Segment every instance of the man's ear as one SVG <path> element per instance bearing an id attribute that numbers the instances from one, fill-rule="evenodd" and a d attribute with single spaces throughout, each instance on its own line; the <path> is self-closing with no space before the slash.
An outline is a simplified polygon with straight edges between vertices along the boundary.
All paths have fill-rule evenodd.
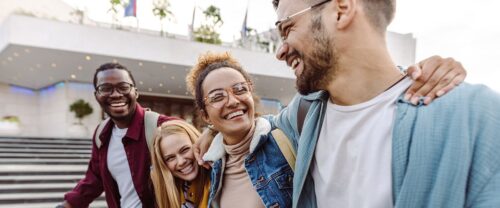
<path id="1" fill-rule="evenodd" d="M 356 10 L 358 2 L 357 1 L 359 0 L 336 0 L 337 5 L 335 3 L 337 15 L 337 28 L 340 29 L 344 29 L 350 25 L 353 21 L 356 14 Z"/>
<path id="2" fill-rule="evenodd" d="M 139 97 L 139 93 L 136 87 L 135 90 L 135 94 L 136 94 L 135 98 L 138 99 Z"/>

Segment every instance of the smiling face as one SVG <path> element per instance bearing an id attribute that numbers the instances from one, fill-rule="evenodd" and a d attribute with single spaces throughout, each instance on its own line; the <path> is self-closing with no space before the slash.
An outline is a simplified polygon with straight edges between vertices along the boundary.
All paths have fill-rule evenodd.
<path id="1" fill-rule="evenodd" d="M 117 69 L 109 69 L 102 71 L 98 72 L 96 86 L 98 87 L 103 85 L 107 85 L 114 86 L 115 88 L 110 95 L 103 95 L 96 91 L 95 94 L 96 99 L 102 108 L 119 127 L 126 127 L 130 122 L 133 117 L 136 108 L 138 95 L 136 90 L 133 86 L 133 81 L 125 70 Z M 118 92 L 117 87 L 125 83 L 132 85 L 132 88 L 128 94 L 122 94 Z"/>
<path id="2" fill-rule="evenodd" d="M 241 86 L 238 86 L 242 83 L 247 83 L 247 81 L 241 73 L 234 69 L 226 67 L 211 71 L 206 77 L 202 84 L 203 97 L 208 97 L 208 95 L 215 91 L 225 91 L 228 97 L 222 105 L 211 104 L 209 99 L 205 100 L 204 120 L 208 123 L 213 124 L 215 128 L 225 135 L 238 138 L 242 138 L 246 135 L 253 125 L 255 109 L 254 108 L 254 102 L 252 95 L 251 86 L 248 87 L 249 92 L 243 93 Z"/>
<path id="3" fill-rule="evenodd" d="M 160 143 L 160 147 L 163 159 L 167 167 L 170 171 L 174 177 L 181 179 L 185 181 L 191 181 L 195 179 L 198 175 L 199 167 L 196 163 L 192 149 L 192 144 L 187 134 L 176 133 L 178 134 L 171 134 L 163 137 Z"/>
<path id="4" fill-rule="evenodd" d="M 335 53 L 333 40 L 333 36 L 328 33 L 321 14 L 322 9 L 318 7 L 284 21 L 277 26 L 284 40 L 283 44 L 277 52 L 276 58 L 287 63 L 294 71 L 297 78 L 296 83 L 297 90 L 302 94 L 306 94 L 320 90 L 324 90 L 332 79 L 337 69 L 337 62 L 338 58 Z M 278 19 L 285 19 L 289 16 L 310 6 L 303 1 L 281 0 L 277 9 Z M 319 7 L 325 7 L 330 2 L 326 2 Z"/>

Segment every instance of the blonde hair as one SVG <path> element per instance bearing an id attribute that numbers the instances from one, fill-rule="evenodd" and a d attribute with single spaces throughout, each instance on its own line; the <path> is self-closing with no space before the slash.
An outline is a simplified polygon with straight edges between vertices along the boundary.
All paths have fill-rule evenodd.
<path id="1" fill-rule="evenodd" d="M 175 134 L 183 134 L 187 135 L 192 143 L 196 142 L 200 135 L 199 131 L 195 127 L 184 121 L 180 120 L 172 120 L 163 123 L 156 131 L 153 146 L 153 150 L 151 153 L 152 166 L 151 175 L 151 179 L 153 184 L 156 200 L 158 207 L 166 207 L 177 208 L 181 206 L 180 196 L 182 181 L 174 177 L 163 160 L 162 153 L 160 147 L 161 140 L 167 136 Z M 196 183 L 197 187 L 202 187 L 198 190 L 196 190 L 195 204 L 197 207 L 203 197 L 203 188 L 205 183 L 209 180 L 208 175 L 208 171 L 200 167 L 198 175 L 192 183 Z"/>

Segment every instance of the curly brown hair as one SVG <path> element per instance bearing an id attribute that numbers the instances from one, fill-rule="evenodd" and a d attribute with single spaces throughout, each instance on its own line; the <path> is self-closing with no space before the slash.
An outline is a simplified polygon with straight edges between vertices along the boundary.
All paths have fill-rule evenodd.
<path id="1" fill-rule="evenodd" d="M 213 71 L 217 69 L 226 67 L 231 68 L 239 72 L 245 79 L 248 83 L 253 84 L 250 75 L 243 69 L 241 65 L 229 52 L 218 53 L 210 52 L 200 55 L 197 62 L 193 67 L 188 74 L 186 78 L 187 88 L 190 92 L 195 98 L 195 104 L 200 110 L 205 111 L 205 103 L 204 103 L 202 86 L 203 82 L 208 74 Z"/>

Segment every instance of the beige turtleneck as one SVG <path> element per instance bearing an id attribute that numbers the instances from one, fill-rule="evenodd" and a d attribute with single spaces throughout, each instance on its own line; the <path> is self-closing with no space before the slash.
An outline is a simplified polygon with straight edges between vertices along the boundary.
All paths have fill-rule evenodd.
<path id="1" fill-rule="evenodd" d="M 248 155 L 251 141 L 255 128 L 255 124 L 254 124 L 247 135 L 239 143 L 232 145 L 223 144 L 227 154 L 226 157 L 225 169 L 223 175 L 222 189 L 220 195 L 220 204 L 222 208 L 230 207 L 249 208 L 263 208 L 265 207 L 260 197 L 253 186 L 244 166 L 244 158 Z"/>

